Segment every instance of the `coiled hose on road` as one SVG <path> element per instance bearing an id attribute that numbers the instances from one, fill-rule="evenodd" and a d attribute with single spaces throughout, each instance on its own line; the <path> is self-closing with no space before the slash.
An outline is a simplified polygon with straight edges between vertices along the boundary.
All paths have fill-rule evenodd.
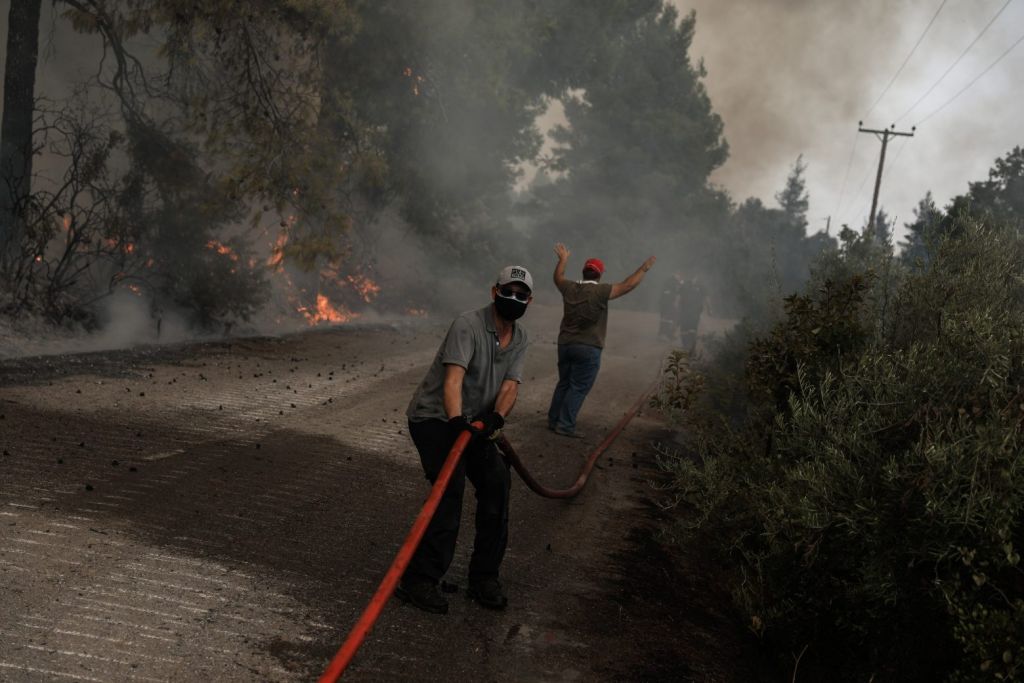
<path id="1" fill-rule="evenodd" d="M 335 683 L 342 675 L 375 623 L 394 591 L 421 540 L 460 459 L 471 438 L 470 432 L 466 431 L 458 436 L 429 494 L 408 535 L 376 591 L 354 627 L 319 679 L 319 683 Z M 567 489 L 550 489 L 540 484 L 525 467 L 512 446 L 503 434 L 497 438 L 497 446 L 528 487 L 542 497 L 556 499 L 572 498 L 582 491 L 597 460 L 638 412 L 656 385 L 643 393 L 588 457 L 575 483 Z M 474 426 L 481 429 L 482 423 L 475 421 Z"/>

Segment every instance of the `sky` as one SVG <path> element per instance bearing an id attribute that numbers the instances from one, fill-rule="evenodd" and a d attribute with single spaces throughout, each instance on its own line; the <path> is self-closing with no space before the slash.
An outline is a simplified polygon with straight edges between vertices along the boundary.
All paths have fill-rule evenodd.
<path id="1" fill-rule="evenodd" d="M 708 73 L 705 82 L 714 108 L 722 116 L 731 152 L 729 161 L 711 178 L 739 199 L 753 195 L 771 203 L 797 157 L 803 153 L 810 201 L 810 232 L 825 228 L 826 217 L 832 215 L 832 234 L 842 222 L 859 228 L 866 223 L 881 144 L 874 135 L 857 133 L 859 119 L 875 130 L 896 123 L 899 131 L 918 125 L 914 138 L 897 138 L 889 144 L 879 203 L 898 223 L 897 237 L 905 233 L 902 224 L 913 219 L 913 209 L 929 189 L 940 206 L 967 189 L 968 181 L 984 180 L 995 159 L 1024 143 L 1024 43 L 1020 44 L 965 93 L 927 121 L 922 120 L 956 94 L 1024 34 L 1024 0 L 1013 0 L 960 62 L 915 110 L 902 116 L 933 85 L 1008 0 L 800 0 L 672 0 L 682 13 L 697 11 L 697 26 L 691 58 L 703 60 Z M 941 10 L 899 77 L 872 109 L 940 6 Z"/>

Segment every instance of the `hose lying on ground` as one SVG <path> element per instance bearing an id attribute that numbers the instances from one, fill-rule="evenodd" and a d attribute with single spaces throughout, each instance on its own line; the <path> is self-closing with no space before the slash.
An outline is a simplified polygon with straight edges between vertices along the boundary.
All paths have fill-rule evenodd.
<path id="1" fill-rule="evenodd" d="M 629 410 L 589 455 L 581 471 L 574 484 L 569 489 L 550 489 L 540 484 L 525 467 L 518 455 L 504 434 L 500 435 L 496 442 L 499 448 L 527 486 L 533 491 L 542 497 L 555 499 L 563 499 L 575 497 L 584 487 L 597 460 L 618 436 L 628 423 L 638 412 L 653 389 L 653 387 L 642 394 Z"/>
<path id="2" fill-rule="evenodd" d="M 384 578 L 358 621 L 319 679 L 319 683 L 335 683 L 342 675 L 373 626 L 396 587 L 420 542 L 456 467 L 471 438 L 470 431 L 464 431 L 456 440 L 431 490 L 406 539 L 386 573 Z M 525 467 L 507 438 L 501 433 L 496 442 L 499 448 L 529 488 L 543 497 L 558 499 L 572 498 L 582 491 L 599 456 L 607 449 L 628 423 L 638 412 L 654 387 L 644 392 L 588 457 L 576 481 L 570 488 L 558 490 L 549 489 L 539 484 Z M 474 422 L 473 427 L 482 428 L 482 423 Z"/>

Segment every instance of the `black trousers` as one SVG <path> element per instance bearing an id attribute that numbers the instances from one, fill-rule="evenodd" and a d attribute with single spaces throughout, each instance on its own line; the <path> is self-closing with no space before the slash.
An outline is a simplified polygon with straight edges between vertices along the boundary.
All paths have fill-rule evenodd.
<path id="1" fill-rule="evenodd" d="M 405 573 L 407 577 L 425 578 L 436 583 L 444 576 L 453 559 L 461 520 L 463 493 L 467 477 L 476 489 L 476 532 L 469 570 L 470 580 L 497 576 L 507 546 L 510 490 L 511 477 L 508 465 L 491 440 L 475 438 L 467 447 L 454 473 L 422 540 Z M 409 422 L 409 431 L 420 457 L 426 477 L 431 483 L 435 482 L 457 436 L 447 422 L 440 420 L 428 420 L 420 422 Z"/>

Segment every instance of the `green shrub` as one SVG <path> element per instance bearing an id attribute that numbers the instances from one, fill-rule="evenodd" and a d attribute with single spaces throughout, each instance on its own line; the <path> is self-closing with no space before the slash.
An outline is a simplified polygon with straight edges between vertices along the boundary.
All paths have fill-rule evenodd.
<path id="1" fill-rule="evenodd" d="M 734 596 L 754 630 L 785 659 L 807 648 L 801 667 L 827 673 L 832 680 L 1014 680 L 1024 673 L 1024 585 L 1020 556 L 1024 541 L 1024 466 L 1021 433 L 1024 416 L 1024 240 L 1012 230 L 970 224 L 931 253 L 927 267 L 893 273 L 856 272 L 840 260 L 816 275 L 817 291 L 786 300 L 785 317 L 765 335 L 733 343 L 725 368 L 715 362 L 688 377 L 667 378 L 692 406 L 676 420 L 687 438 L 687 450 L 662 462 L 674 475 L 680 525 L 689 540 L 706 544 L 727 567 L 734 567 Z M 735 371 L 738 344 L 746 361 L 742 380 Z"/>

